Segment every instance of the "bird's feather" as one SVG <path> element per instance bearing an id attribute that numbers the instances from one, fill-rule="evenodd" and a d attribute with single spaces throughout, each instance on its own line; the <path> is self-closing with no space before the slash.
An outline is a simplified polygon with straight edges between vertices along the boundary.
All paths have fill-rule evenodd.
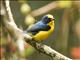
<path id="1" fill-rule="evenodd" d="M 46 24 L 45 24 L 41 21 L 37 22 L 39 23 L 34 24 L 31 28 L 27 29 L 27 32 L 30 32 L 34 35 L 38 33 L 40 31 L 48 31 L 50 28 L 50 26 Z"/>

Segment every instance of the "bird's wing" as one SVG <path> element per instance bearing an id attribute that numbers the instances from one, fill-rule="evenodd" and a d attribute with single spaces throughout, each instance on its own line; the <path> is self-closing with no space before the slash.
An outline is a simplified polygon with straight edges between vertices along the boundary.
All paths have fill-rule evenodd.
<path id="1" fill-rule="evenodd" d="M 30 33 L 35 34 L 39 32 L 40 31 L 48 31 L 51 27 L 48 25 L 41 22 L 39 22 L 34 25 L 29 29 L 27 29 L 27 32 L 32 32 Z"/>

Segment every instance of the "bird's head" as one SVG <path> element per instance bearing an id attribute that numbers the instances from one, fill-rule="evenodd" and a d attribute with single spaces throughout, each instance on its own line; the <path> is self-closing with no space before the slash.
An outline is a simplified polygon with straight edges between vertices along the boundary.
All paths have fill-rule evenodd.
<path id="1" fill-rule="evenodd" d="M 54 21 L 54 19 L 53 15 L 49 14 L 46 15 L 42 17 L 42 21 L 47 24 L 48 23 L 52 21 Z"/>

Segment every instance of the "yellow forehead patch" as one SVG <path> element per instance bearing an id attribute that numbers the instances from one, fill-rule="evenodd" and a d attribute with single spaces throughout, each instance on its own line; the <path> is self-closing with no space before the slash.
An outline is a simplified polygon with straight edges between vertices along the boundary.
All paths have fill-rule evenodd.
<path id="1" fill-rule="evenodd" d="M 45 16 L 48 16 L 48 18 L 54 18 L 52 15 L 49 14 Z"/>

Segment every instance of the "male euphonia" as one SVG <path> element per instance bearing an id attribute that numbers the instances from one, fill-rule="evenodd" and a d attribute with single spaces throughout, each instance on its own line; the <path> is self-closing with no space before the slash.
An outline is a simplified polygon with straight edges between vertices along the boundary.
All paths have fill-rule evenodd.
<path id="1" fill-rule="evenodd" d="M 54 30 L 54 20 L 55 20 L 53 16 L 50 14 L 46 14 L 48 15 L 43 16 L 41 20 L 40 21 L 36 23 L 25 31 L 32 36 L 34 40 L 39 41 L 45 40 L 45 39 L 49 37 Z"/>

